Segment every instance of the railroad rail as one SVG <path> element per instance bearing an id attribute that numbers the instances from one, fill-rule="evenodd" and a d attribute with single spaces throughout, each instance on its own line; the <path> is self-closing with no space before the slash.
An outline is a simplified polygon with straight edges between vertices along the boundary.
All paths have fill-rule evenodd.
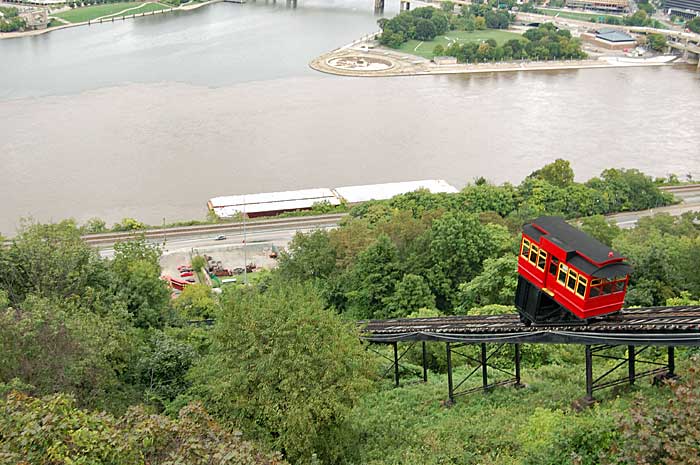
<path id="1" fill-rule="evenodd" d="M 426 341 L 445 342 L 448 374 L 448 403 L 452 403 L 457 396 L 481 390 L 488 392 L 495 387 L 508 385 L 521 386 L 521 343 L 550 344 L 577 344 L 585 346 L 586 373 L 586 396 L 582 399 L 585 405 L 592 403 L 594 391 L 626 383 L 634 384 L 635 380 L 645 376 L 660 378 L 675 377 L 675 346 L 700 346 L 700 306 L 677 306 L 624 309 L 616 314 L 579 324 L 524 325 L 517 314 L 482 316 L 455 316 L 407 319 L 374 320 L 360 322 L 362 339 L 373 344 L 392 344 L 394 357 L 388 371 L 393 368 L 395 383 L 399 387 L 400 361 L 407 352 L 419 342 L 423 346 L 423 381 L 427 380 L 426 355 Z M 457 353 L 477 365 L 458 385 L 453 383 L 452 353 Z M 508 345 L 513 345 L 514 372 L 508 372 L 490 363 L 491 358 Z M 654 346 L 668 348 L 667 363 L 640 359 L 639 355 Z M 593 375 L 593 357 L 617 361 L 616 365 L 596 378 Z M 481 370 L 482 386 L 459 391 L 459 386 Z M 458 351 L 462 347 L 474 344 L 480 346 L 480 357 L 471 357 Z M 506 373 L 511 377 L 494 382 L 489 382 L 489 368 L 493 372 Z M 610 374 L 627 366 L 627 376 L 609 381 Z M 639 363 L 654 366 L 649 370 L 638 372 L 636 367 Z M 624 357 L 614 350 L 619 347 L 627 348 Z M 399 343 L 409 346 L 399 352 Z"/>

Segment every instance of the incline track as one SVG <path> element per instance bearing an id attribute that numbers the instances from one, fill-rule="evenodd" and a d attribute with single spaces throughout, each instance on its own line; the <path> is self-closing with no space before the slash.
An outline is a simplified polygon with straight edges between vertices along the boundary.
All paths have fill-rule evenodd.
<path id="1" fill-rule="evenodd" d="M 524 325 L 516 314 L 485 316 L 455 316 L 427 318 L 379 320 L 361 322 L 363 338 L 372 342 L 385 342 L 420 340 L 479 342 L 525 342 L 548 343 L 598 343 L 613 344 L 642 343 L 650 345 L 681 345 L 700 346 L 700 306 L 678 306 L 625 309 L 616 314 L 600 318 L 586 324 Z"/>

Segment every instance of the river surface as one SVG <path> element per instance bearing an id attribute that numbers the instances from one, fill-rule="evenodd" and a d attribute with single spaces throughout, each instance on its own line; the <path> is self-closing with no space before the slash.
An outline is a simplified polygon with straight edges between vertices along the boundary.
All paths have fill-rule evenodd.
<path id="1" fill-rule="evenodd" d="M 347 78 L 322 74 L 307 68 L 311 58 L 377 29 L 371 0 L 299 0 L 296 10 L 283 3 L 216 4 L 192 11 L 60 31 L 41 36 L 0 41 L 0 233 L 12 236 L 21 216 L 44 221 L 75 217 L 79 222 L 98 215 L 111 223 L 128 216 L 153 224 L 206 216 L 206 200 L 218 195 L 434 178 L 443 178 L 459 187 L 481 175 L 495 182 L 518 182 L 533 170 L 558 157 L 570 159 L 580 181 L 608 167 L 635 167 L 655 176 L 673 173 L 700 178 L 700 75 L 691 68 L 638 68 L 390 78 Z"/>

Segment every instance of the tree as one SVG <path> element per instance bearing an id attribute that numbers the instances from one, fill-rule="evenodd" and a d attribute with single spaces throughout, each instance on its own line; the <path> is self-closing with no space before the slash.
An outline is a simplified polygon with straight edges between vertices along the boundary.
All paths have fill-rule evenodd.
<path id="1" fill-rule="evenodd" d="M 486 22 L 484 17 L 478 16 L 474 19 L 474 26 L 476 30 L 485 30 L 487 27 Z"/>
<path id="2" fill-rule="evenodd" d="M 378 237 L 377 241 L 360 254 L 354 266 L 348 271 L 345 283 L 345 295 L 348 302 L 348 310 L 355 319 L 365 319 L 380 318 L 388 316 L 387 301 L 394 293 L 397 282 L 401 279 L 400 264 L 398 260 L 398 251 L 387 235 L 382 234 Z"/>
<path id="3" fill-rule="evenodd" d="M 99 218 L 95 217 L 88 220 L 81 228 L 84 233 L 91 234 L 101 233 L 107 231 L 107 229 L 105 221 Z"/>
<path id="4" fill-rule="evenodd" d="M 445 54 L 445 50 L 443 46 L 440 44 L 439 44 L 435 46 L 433 50 L 433 55 L 436 56 L 442 56 Z"/>
<path id="5" fill-rule="evenodd" d="M 134 356 L 138 341 L 128 324 L 127 314 L 114 308 L 110 314 L 100 317 L 67 301 L 30 296 L 19 306 L 0 310 L 0 382 L 16 378 L 29 387 L 31 393 L 41 395 L 63 392 L 75 394 L 81 405 L 111 409 L 124 407 L 123 403 L 138 396 L 123 381 L 129 362 Z"/>
<path id="6" fill-rule="evenodd" d="M 123 218 L 122 221 L 113 225 L 112 230 L 116 232 L 123 231 L 133 231 L 146 229 L 147 226 L 143 223 L 135 219 L 131 218 Z"/>
<path id="7" fill-rule="evenodd" d="M 646 26 L 649 19 L 646 11 L 640 9 L 630 16 L 626 16 L 624 19 L 624 23 L 627 25 L 636 26 Z"/>
<path id="8" fill-rule="evenodd" d="M 47 297 L 64 298 L 92 299 L 109 285 L 105 265 L 95 250 L 82 241 L 79 231 L 71 220 L 55 224 L 25 224 L 7 250 L 0 248 L 0 289 L 5 290 L 12 304 L 19 304 L 30 294 Z"/>
<path id="9" fill-rule="evenodd" d="M 604 216 L 600 215 L 583 218 L 581 220 L 581 230 L 582 230 L 591 236 L 605 244 L 611 247 L 615 238 L 621 233 L 620 228 L 615 224 L 606 220 Z"/>
<path id="10" fill-rule="evenodd" d="M 415 31 L 415 38 L 418 40 L 428 41 L 433 39 L 437 33 L 436 27 L 431 20 L 421 18 L 416 22 Z"/>
<path id="11" fill-rule="evenodd" d="M 421 276 L 409 273 L 403 276 L 402 280 L 397 283 L 394 294 L 387 299 L 388 316 L 392 318 L 399 317 L 406 317 L 411 313 L 420 309 L 431 309 L 435 308 L 435 299 L 426 280 Z"/>
<path id="12" fill-rule="evenodd" d="M 686 27 L 691 30 L 691 31 L 696 33 L 700 33 L 700 16 L 696 16 L 695 18 L 686 22 Z"/>
<path id="13" fill-rule="evenodd" d="M 447 310 L 457 302 L 453 301 L 459 284 L 473 279 L 481 270 L 484 259 L 499 253 L 500 247 L 491 235 L 495 230 L 490 230 L 480 223 L 476 215 L 451 212 L 434 221 L 430 234 L 428 247 L 429 265 L 428 280 L 437 299 L 437 307 L 442 310 Z M 508 235 L 507 229 L 500 227 L 493 227 Z"/>
<path id="14" fill-rule="evenodd" d="M 498 258 L 489 258 L 484 261 L 482 272 L 472 280 L 459 286 L 459 313 L 467 314 L 472 307 L 496 304 L 503 305 L 513 305 L 517 283 L 517 255 L 506 255 Z"/>
<path id="15" fill-rule="evenodd" d="M 638 7 L 640 10 L 644 10 L 647 14 L 649 16 L 654 15 L 652 14 L 656 11 L 652 4 L 647 1 L 645 2 L 638 2 Z"/>
<path id="16" fill-rule="evenodd" d="M 590 187 L 602 193 L 606 200 L 606 212 L 613 212 L 641 210 L 667 205 L 673 202 L 673 195 L 661 191 L 650 177 L 635 169 L 606 169 L 601 174 L 600 178 L 593 178 L 586 182 L 586 186 Z"/>
<path id="17" fill-rule="evenodd" d="M 436 35 L 444 34 L 449 28 L 449 21 L 445 14 L 441 13 L 436 13 L 432 15 L 431 21 L 435 27 Z"/>
<path id="18" fill-rule="evenodd" d="M 339 316 L 327 311 L 311 285 L 279 282 L 264 293 L 249 288 L 225 300 L 223 313 L 212 333 L 213 343 L 211 354 L 203 359 L 193 372 L 191 378 L 195 384 L 192 392 L 202 397 L 208 409 L 223 418 L 241 424 L 251 434 L 271 444 L 275 449 L 283 450 L 292 463 L 310 463 L 315 452 L 324 463 L 336 463 L 344 453 L 342 444 L 348 442 L 348 434 L 343 428 L 345 418 L 362 393 L 369 389 L 374 364 L 360 344 L 358 330 L 354 324 L 344 323 Z"/>
<path id="19" fill-rule="evenodd" d="M 174 399 L 189 387 L 189 382 L 184 378 L 195 359 L 195 351 L 190 345 L 179 341 L 159 331 L 152 333 L 151 339 L 140 355 L 136 369 L 140 381 L 146 388 L 146 398 L 152 402 L 164 405 Z"/>
<path id="20" fill-rule="evenodd" d="M 560 187 L 565 187 L 574 182 L 574 172 L 570 165 L 569 161 L 561 159 L 556 159 L 554 162 L 546 165 L 540 169 L 534 172 L 529 176 L 534 177 L 538 177 L 548 182 L 553 185 Z"/>
<path id="21" fill-rule="evenodd" d="M 287 251 L 282 251 L 279 257 L 279 272 L 287 279 L 305 280 L 329 277 L 335 269 L 336 261 L 336 255 L 330 240 L 328 231 L 318 229 L 309 233 L 296 233 L 289 245 Z"/>
<path id="22" fill-rule="evenodd" d="M 658 51 L 662 51 L 666 48 L 667 42 L 666 37 L 662 34 L 656 33 L 652 33 L 654 34 L 649 34 L 648 38 L 649 44 L 653 50 Z"/>
<path id="23" fill-rule="evenodd" d="M 212 290 L 206 284 L 193 284 L 186 287 L 173 303 L 174 308 L 180 317 L 190 320 L 197 320 L 214 318 L 218 312 L 219 304 Z"/>
<path id="24" fill-rule="evenodd" d="M 114 248 L 115 253 L 110 268 L 112 276 L 111 281 L 112 292 L 116 299 L 123 303 L 131 316 L 135 325 L 142 328 L 162 328 L 168 316 L 167 312 L 169 307 L 170 293 L 166 283 L 160 279 L 161 270 L 159 265 L 160 249 L 156 246 L 147 243 L 144 238 L 115 243 Z"/>
<path id="25" fill-rule="evenodd" d="M 203 256 L 197 255 L 192 258 L 192 268 L 196 271 L 200 271 L 204 270 L 205 266 L 206 266 L 207 262 Z"/>

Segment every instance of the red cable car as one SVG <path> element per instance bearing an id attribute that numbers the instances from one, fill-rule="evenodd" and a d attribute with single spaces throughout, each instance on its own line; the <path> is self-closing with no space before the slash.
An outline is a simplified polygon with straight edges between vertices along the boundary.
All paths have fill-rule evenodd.
<path id="1" fill-rule="evenodd" d="M 585 322 L 590 318 L 614 313 L 622 308 L 632 267 L 626 263 L 624 258 L 605 245 L 565 222 L 561 217 L 544 216 L 524 226 L 518 261 L 519 278 L 516 293 L 516 304 L 522 321 L 526 324 L 537 323 Z"/>

